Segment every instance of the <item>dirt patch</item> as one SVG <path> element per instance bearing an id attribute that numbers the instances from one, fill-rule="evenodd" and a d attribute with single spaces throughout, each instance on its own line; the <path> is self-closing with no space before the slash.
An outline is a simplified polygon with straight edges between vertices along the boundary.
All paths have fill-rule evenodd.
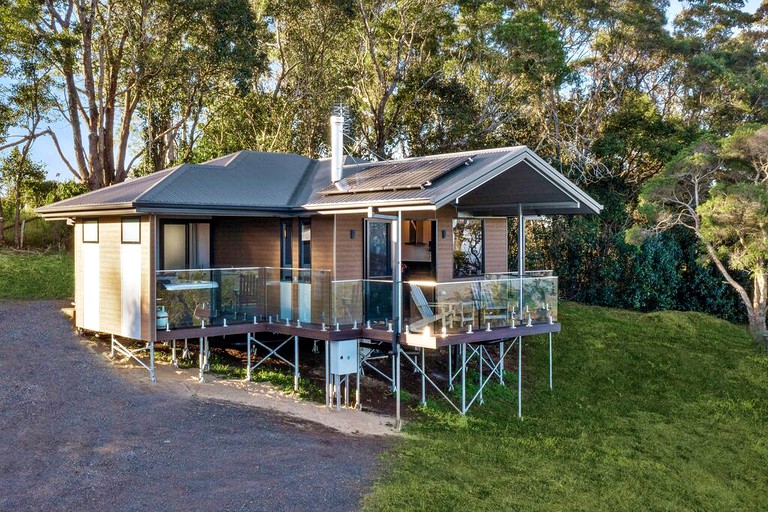
<path id="1" fill-rule="evenodd" d="M 136 370 L 118 371 L 103 356 L 86 349 L 59 311 L 65 302 L 0 302 L 0 427 L 6 439 L 0 446 L 0 510 L 177 510 L 355 510 L 374 477 L 381 452 L 391 445 L 386 437 L 342 434 L 337 430 L 268 409 L 236 404 L 194 392 L 186 394 L 168 391 L 162 384 L 153 385 Z M 127 378 L 116 378 L 116 374 L 130 374 Z"/>

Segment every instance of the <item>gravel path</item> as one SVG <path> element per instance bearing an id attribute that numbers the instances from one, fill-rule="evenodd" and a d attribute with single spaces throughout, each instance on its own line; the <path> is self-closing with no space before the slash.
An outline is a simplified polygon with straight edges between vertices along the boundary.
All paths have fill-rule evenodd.
<path id="1" fill-rule="evenodd" d="M 379 454 L 390 445 L 386 439 L 343 435 L 324 427 L 254 408 L 183 397 L 118 378 L 108 364 L 86 348 L 71 333 L 70 325 L 58 310 L 65 304 L 54 302 L 0 302 L 0 510 L 265 510 L 355 510 L 377 467 Z"/>

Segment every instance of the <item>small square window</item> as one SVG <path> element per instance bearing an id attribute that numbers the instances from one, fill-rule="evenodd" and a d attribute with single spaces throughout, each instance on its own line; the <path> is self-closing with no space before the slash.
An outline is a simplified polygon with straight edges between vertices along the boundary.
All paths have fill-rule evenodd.
<path id="1" fill-rule="evenodd" d="M 98 219 L 88 219 L 83 221 L 83 243 L 99 243 L 99 223 Z"/>
<path id="2" fill-rule="evenodd" d="M 140 223 L 140 218 L 136 217 L 122 218 L 121 242 L 125 244 L 137 244 L 141 242 Z"/>

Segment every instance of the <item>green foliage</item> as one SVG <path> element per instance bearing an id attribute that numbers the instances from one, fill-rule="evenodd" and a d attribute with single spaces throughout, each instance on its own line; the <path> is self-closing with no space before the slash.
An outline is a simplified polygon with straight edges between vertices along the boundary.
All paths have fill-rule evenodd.
<path id="1" fill-rule="evenodd" d="M 63 299 L 73 297 L 74 267 L 72 256 L 68 254 L 41 254 L 22 252 L 0 249 L 0 284 L 0 299 L 28 300 L 49 299 Z"/>
<path id="2" fill-rule="evenodd" d="M 366 510 L 668 510 L 760 510 L 768 499 L 768 484 L 764 471 L 768 458 L 764 435 L 768 422 L 767 358 L 755 354 L 749 335 L 740 327 L 697 313 L 670 312 L 646 314 L 564 304 L 559 313 L 565 329 L 554 340 L 554 391 L 547 389 L 548 360 L 546 338 L 527 338 L 524 347 L 523 420 L 516 419 L 516 384 L 491 387 L 486 402 L 462 418 L 437 401 L 422 412 L 423 420 L 406 426 L 406 436 L 385 459 L 385 472 L 363 504 Z"/>

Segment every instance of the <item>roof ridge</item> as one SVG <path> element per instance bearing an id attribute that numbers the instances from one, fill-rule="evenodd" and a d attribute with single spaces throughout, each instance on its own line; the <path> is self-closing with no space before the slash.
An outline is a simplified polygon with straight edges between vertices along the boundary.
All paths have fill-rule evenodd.
<path id="1" fill-rule="evenodd" d="M 152 185 L 140 194 L 133 200 L 133 204 L 137 204 L 152 191 L 156 191 L 161 184 L 171 183 L 177 179 L 177 175 L 181 175 L 187 169 L 193 166 L 195 164 L 190 164 L 184 163 L 173 169 L 169 169 L 168 175 L 157 180 L 157 182 Z"/>

